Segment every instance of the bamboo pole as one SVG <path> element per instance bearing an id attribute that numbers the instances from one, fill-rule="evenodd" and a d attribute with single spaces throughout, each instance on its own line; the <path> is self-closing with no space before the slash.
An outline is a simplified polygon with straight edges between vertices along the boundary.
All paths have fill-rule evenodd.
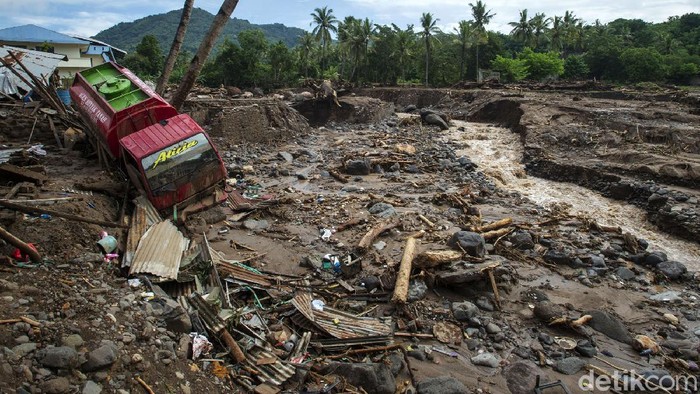
<path id="1" fill-rule="evenodd" d="M 397 276 L 392 302 L 396 302 L 405 303 L 407 300 L 410 276 L 412 266 L 412 262 L 416 254 L 416 247 L 418 242 L 414 237 L 409 237 L 407 240 Z"/>
<path id="2" fill-rule="evenodd" d="M 36 250 L 32 248 L 27 244 L 9 232 L 0 225 L 0 238 L 4 239 L 5 241 L 18 248 L 23 252 L 28 255 L 33 262 L 38 263 L 42 262 L 41 256 Z"/>

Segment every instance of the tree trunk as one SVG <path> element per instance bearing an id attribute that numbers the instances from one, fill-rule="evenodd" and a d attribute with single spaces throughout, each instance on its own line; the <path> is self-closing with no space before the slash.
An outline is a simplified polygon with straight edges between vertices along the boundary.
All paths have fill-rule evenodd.
<path id="1" fill-rule="evenodd" d="M 479 80 L 479 45 L 477 41 L 476 50 L 476 81 L 478 82 L 482 82 L 480 81 Z"/>
<path id="2" fill-rule="evenodd" d="M 430 49 L 429 42 L 426 42 L 426 50 L 425 69 L 425 84 L 426 88 L 428 86 L 429 72 L 429 61 Z"/>
<path id="3" fill-rule="evenodd" d="M 206 60 L 210 53 L 213 46 L 222 30 L 228 21 L 239 0 L 224 0 L 207 34 L 201 43 L 196 54 L 191 61 L 189 68 L 182 80 L 178 89 L 174 94 L 170 104 L 179 111 L 186 100 L 188 94 L 194 85 L 197 78 L 203 67 Z"/>
<path id="4" fill-rule="evenodd" d="M 194 2 L 194 0 L 185 0 L 179 25 L 177 29 L 176 33 L 167 58 L 166 59 L 163 71 L 158 81 L 156 88 L 156 92 L 161 96 L 172 72 L 184 39 L 186 32 L 189 23 Z"/>
<path id="5" fill-rule="evenodd" d="M 464 44 L 462 44 L 461 48 L 461 52 L 460 71 L 460 81 L 464 81 L 464 70 L 466 54 L 466 48 Z"/>

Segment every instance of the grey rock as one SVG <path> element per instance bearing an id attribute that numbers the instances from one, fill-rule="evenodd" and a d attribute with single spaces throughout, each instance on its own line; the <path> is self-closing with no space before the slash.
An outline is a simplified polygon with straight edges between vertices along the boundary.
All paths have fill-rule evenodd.
<path id="1" fill-rule="evenodd" d="M 80 362 L 79 354 L 72 347 L 63 346 L 59 347 L 46 348 L 38 352 L 37 353 L 36 357 L 43 366 L 51 368 L 58 368 L 71 369 L 77 367 Z"/>
<path id="2" fill-rule="evenodd" d="M 529 394 L 533 393 L 533 388 L 535 387 L 536 381 L 538 375 L 543 375 L 543 372 L 540 368 L 530 361 L 518 361 L 504 368 L 503 375 L 507 382 L 508 390 L 509 388 L 511 394 Z M 543 381 L 547 381 L 549 379 L 543 379 Z"/>
<path id="3" fill-rule="evenodd" d="M 491 353 L 486 352 L 478 355 L 471 358 L 471 362 L 476 365 L 485 366 L 495 368 L 499 366 L 500 362 L 499 358 L 495 355 Z"/>
<path id="4" fill-rule="evenodd" d="M 447 376 L 441 376 L 443 377 L 426 378 L 419 382 L 416 388 L 418 394 L 465 394 L 469 392 L 463 384 L 455 378 Z"/>
<path id="5" fill-rule="evenodd" d="M 18 357 L 23 357 L 37 349 L 37 344 L 35 343 L 29 342 L 27 343 L 20 344 L 12 348 L 12 352 Z"/>
<path id="6" fill-rule="evenodd" d="M 590 255 L 589 258 L 590 261 L 592 266 L 596 268 L 606 268 L 607 266 L 603 257 L 596 255 Z"/>
<path id="7" fill-rule="evenodd" d="M 633 338 L 622 321 L 606 312 L 597 310 L 596 310 L 585 313 L 592 316 L 589 326 L 595 330 L 600 332 L 612 339 L 628 344 L 633 344 Z"/>
<path id="8" fill-rule="evenodd" d="M 574 259 L 570 253 L 566 250 L 549 249 L 543 256 L 544 260 L 550 263 L 558 265 L 570 265 L 570 266 L 574 265 Z"/>
<path id="9" fill-rule="evenodd" d="M 474 304 L 468 301 L 462 302 L 454 302 L 451 306 L 454 318 L 459 321 L 467 321 L 471 318 L 477 315 L 479 311 L 478 307 Z"/>
<path id="10" fill-rule="evenodd" d="M 404 369 L 405 365 L 405 361 L 402 353 L 393 352 L 387 357 L 389 366 L 390 366 L 391 372 L 395 377 Z"/>
<path id="11" fill-rule="evenodd" d="M 675 261 L 666 261 L 658 264 L 655 268 L 667 277 L 672 280 L 676 280 L 680 278 L 684 274 L 688 271 L 685 265 L 679 262 Z"/>
<path id="12" fill-rule="evenodd" d="M 597 350 L 596 348 L 590 341 L 586 340 L 579 340 L 575 349 L 579 354 L 585 357 L 589 357 L 590 358 L 596 355 L 597 355 Z"/>
<path id="13" fill-rule="evenodd" d="M 26 335 L 22 335 L 14 339 L 15 343 L 22 344 L 28 343 L 29 341 L 29 337 Z"/>
<path id="14" fill-rule="evenodd" d="M 89 380 L 89 382 L 88 380 L 83 388 L 82 393 L 83 394 L 100 394 L 102 391 L 102 386 L 98 384 L 93 381 Z"/>
<path id="15" fill-rule="evenodd" d="M 424 351 L 420 349 L 416 350 L 412 350 L 407 352 L 407 355 L 421 361 L 425 361 L 427 358 L 425 351 Z"/>
<path id="16" fill-rule="evenodd" d="M 263 230 L 269 228 L 269 222 L 266 220 L 256 220 L 250 219 L 243 222 L 244 229 L 245 228 L 251 230 Z"/>
<path id="17" fill-rule="evenodd" d="M 285 151 L 277 153 L 279 154 L 277 155 L 284 160 L 289 163 L 292 163 L 294 159 L 292 154 L 288 153 L 290 152 L 283 152 Z"/>
<path id="18" fill-rule="evenodd" d="M 636 277 L 635 273 L 631 270 L 625 267 L 619 267 L 615 272 L 617 276 L 621 278 L 623 280 L 630 280 L 635 278 Z"/>
<path id="19" fill-rule="evenodd" d="M 70 335 L 62 338 L 62 345 L 70 347 L 74 349 L 78 349 L 79 347 L 83 345 L 84 342 L 81 336 L 77 334 L 72 334 Z"/>
<path id="20" fill-rule="evenodd" d="M 70 383 L 67 378 L 62 377 L 58 377 L 47 381 L 43 382 L 41 386 L 42 392 L 49 394 L 60 394 L 69 392 L 70 388 Z"/>
<path id="21" fill-rule="evenodd" d="M 502 331 L 502 329 L 497 325 L 493 323 L 488 323 L 485 328 L 486 332 L 489 334 L 494 334 L 501 333 Z"/>
<path id="22" fill-rule="evenodd" d="M 410 281 L 407 299 L 410 303 L 411 302 L 417 301 L 425 298 L 428 288 L 424 280 L 419 278 Z"/>
<path id="23" fill-rule="evenodd" d="M 192 329 L 192 324 L 189 315 L 179 303 L 170 298 L 158 298 L 151 301 L 150 303 L 154 308 L 159 310 L 162 317 L 165 321 L 167 330 L 179 333 L 190 333 Z"/>
<path id="24" fill-rule="evenodd" d="M 112 344 L 106 344 L 94 350 L 89 353 L 86 362 L 82 366 L 82 370 L 85 372 L 92 372 L 111 365 L 117 360 L 117 348 Z"/>
<path id="25" fill-rule="evenodd" d="M 453 249 L 466 251 L 470 255 L 476 257 L 484 257 L 486 249 L 484 238 L 479 234 L 473 232 L 463 231 L 458 231 L 451 236 L 447 243 Z"/>
<path id="26" fill-rule="evenodd" d="M 653 295 L 649 297 L 651 300 L 658 301 L 672 302 L 673 301 L 681 300 L 680 293 L 676 291 L 668 291 Z"/>
<path id="27" fill-rule="evenodd" d="M 365 389 L 368 392 L 379 394 L 394 394 L 396 383 L 395 379 L 387 365 L 382 363 L 367 363 L 361 364 L 336 362 L 338 363 L 331 363 L 322 369 L 322 374 L 336 374 L 345 378 L 351 385 Z"/>
<path id="28" fill-rule="evenodd" d="M 577 357 L 570 357 L 559 360 L 554 364 L 554 369 L 559 372 L 566 375 L 573 375 L 580 371 L 586 364 L 585 361 Z"/>
<path id="29" fill-rule="evenodd" d="M 560 306 L 549 301 L 543 301 L 536 304 L 533 312 L 535 316 L 544 322 L 548 323 L 554 318 L 562 317 L 565 313 L 564 309 Z"/>
<path id="30" fill-rule="evenodd" d="M 533 249 L 535 245 L 532 236 L 529 231 L 523 230 L 518 230 L 509 235 L 507 239 L 518 249 L 522 250 L 526 250 Z"/>
<path id="31" fill-rule="evenodd" d="M 380 217 L 386 217 L 394 215 L 396 212 L 394 208 L 391 204 L 383 203 L 384 202 L 379 202 L 372 205 L 368 210 L 370 214 L 376 215 Z"/>
<path id="32" fill-rule="evenodd" d="M 371 172 L 371 162 L 367 159 L 352 160 L 352 159 L 345 162 L 344 170 L 347 174 L 352 175 L 369 175 Z"/>
<path id="33" fill-rule="evenodd" d="M 486 311 L 491 312 L 495 311 L 495 306 L 492 301 L 488 298 L 484 296 L 480 296 L 475 302 L 475 305 L 482 310 Z"/>
<path id="34" fill-rule="evenodd" d="M 649 253 L 644 259 L 642 263 L 643 265 L 653 267 L 657 266 L 660 263 L 667 261 L 667 255 L 664 253 L 659 251 L 656 251 Z"/>

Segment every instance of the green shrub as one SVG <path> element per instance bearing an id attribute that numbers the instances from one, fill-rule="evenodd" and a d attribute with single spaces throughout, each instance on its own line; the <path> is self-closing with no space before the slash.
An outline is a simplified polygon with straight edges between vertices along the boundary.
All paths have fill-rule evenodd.
<path id="1" fill-rule="evenodd" d="M 515 82 L 520 81 L 526 78 L 528 74 L 526 65 L 524 60 L 507 58 L 498 55 L 495 59 L 491 61 L 491 70 L 494 71 L 499 72 L 501 76 L 501 80 L 507 82 Z"/>
<path id="2" fill-rule="evenodd" d="M 528 71 L 528 79 L 540 80 L 551 77 L 560 77 L 564 72 L 564 61 L 560 58 L 558 53 L 554 52 L 542 53 L 537 53 L 526 47 L 518 56 L 518 58 L 524 61 Z"/>
<path id="3" fill-rule="evenodd" d="M 656 49 L 650 48 L 628 48 L 622 52 L 620 58 L 624 67 L 626 80 L 633 82 L 652 81 L 658 81 L 663 79 L 665 73 L 663 61 L 662 57 Z"/>
<path id="4" fill-rule="evenodd" d="M 588 66 L 584 60 L 582 56 L 572 55 L 567 58 L 564 62 L 564 72 L 563 76 L 567 79 L 582 79 L 588 76 L 589 72 Z"/>

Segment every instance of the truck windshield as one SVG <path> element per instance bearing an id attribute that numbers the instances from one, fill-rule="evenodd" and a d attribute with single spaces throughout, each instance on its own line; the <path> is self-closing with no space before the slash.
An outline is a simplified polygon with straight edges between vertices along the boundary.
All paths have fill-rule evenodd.
<path id="1" fill-rule="evenodd" d="M 177 190 L 180 186 L 189 182 L 201 175 L 205 175 L 205 167 L 210 170 L 212 163 L 218 166 L 218 157 L 204 134 L 200 133 L 152 154 L 142 159 L 142 165 L 152 192 L 156 195 Z"/>

